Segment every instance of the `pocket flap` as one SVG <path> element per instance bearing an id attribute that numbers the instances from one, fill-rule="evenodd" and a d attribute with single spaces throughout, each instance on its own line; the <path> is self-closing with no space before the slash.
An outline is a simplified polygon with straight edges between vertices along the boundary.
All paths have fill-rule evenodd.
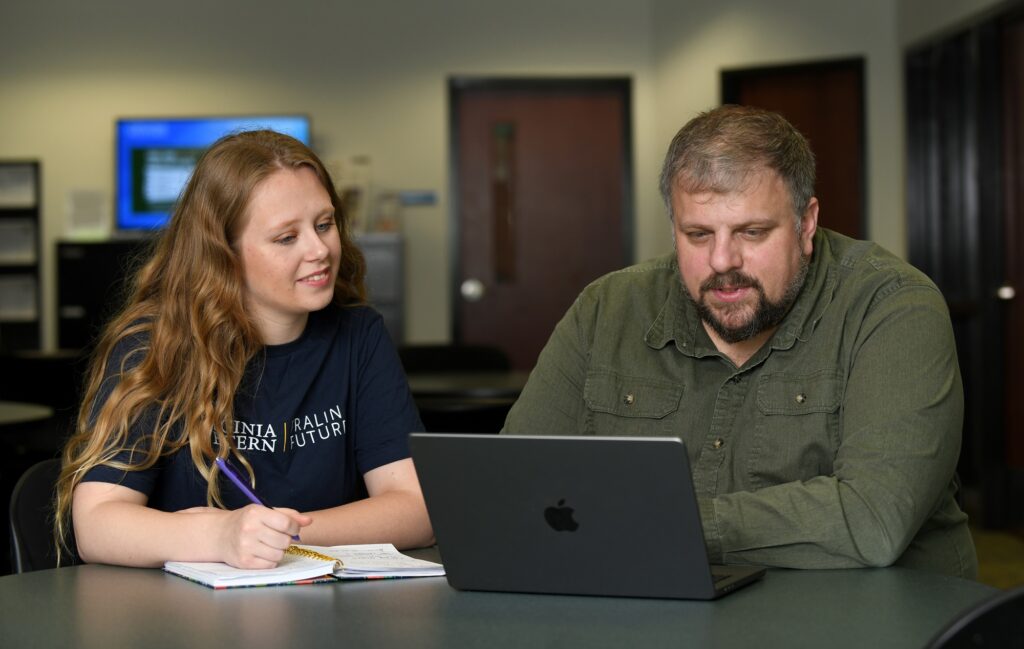
<path id="1" fill-rule="evenodd" d="M 834 368 L 801 375 L 782 372 L 764 374 L 759 379 L 757 398 L 757 406 L 764 415 L 796 415 L 812 413 L 833 412 L 838 409 L 841 401 L 840 387 L 841 383 L 837 372 Z"/>
<path id="2" fill-rule="evenodd" d="M 597 370 L 588 374 L 584 388 L 584 400 L 588 408 L 593 411 L 628 417 L 661 418 L 677 410 L 683 393 L 683 385 L 655 379 L 627 376 L 612 372 Z"/>

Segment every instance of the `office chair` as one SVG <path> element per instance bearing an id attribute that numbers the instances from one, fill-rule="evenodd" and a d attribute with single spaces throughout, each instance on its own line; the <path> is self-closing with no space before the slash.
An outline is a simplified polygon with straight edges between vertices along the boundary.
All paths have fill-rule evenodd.
<path id="1" fill-rule="evenodd" d="M 453 398 L 423 398 L 415 400 L 425 431 L 441 433 L 498 433 L 503 426 L 512 404 L 506 400 L 479 400 L 471 402 Z"/>
<path id="2" fill-rule="evenodd" d="M 969 649 L 979 648 L 1024 649 L 1024 587 L 1019 587 L 996 595 L 967 610 L 945 628 L 927 645 L 926 649 Z"/>
<path id="3" fill-rule="evenodd" d="M 53 501 L 56 482 L 60 471 L 60 459 L 52 458 L 34 464 L 21 475 L 12 490 L 9 513 L 11 548 L 11 562 L 13 573 L 19 573 L 57 567 L 56 549 L 53 537 Z M 62 566 L 78 563 L 77 557 L 66 552 L 62 554 Z M 74 548 L 73 540 L 69 545 Z"/>

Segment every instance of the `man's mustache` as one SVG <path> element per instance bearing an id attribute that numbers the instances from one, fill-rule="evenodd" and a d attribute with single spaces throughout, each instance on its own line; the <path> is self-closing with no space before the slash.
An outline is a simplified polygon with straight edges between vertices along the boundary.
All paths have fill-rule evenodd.
<path id="1" fill-rule="evenodd" d="M 739 271 L 735 270 L 726 273 L 722 273 L 714 275 L 705 280 L 700 286 L 701 293 L 705 293 L 709 291 L 727 288 L 755 288 L 760 289 L 761 285 L 758 280 Z"/>

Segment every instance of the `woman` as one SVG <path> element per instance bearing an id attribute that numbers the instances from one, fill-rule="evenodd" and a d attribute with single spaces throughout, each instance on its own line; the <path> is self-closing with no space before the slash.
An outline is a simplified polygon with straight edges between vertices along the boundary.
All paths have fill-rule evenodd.
<path id="1" fill-rule="evenodd" d="M 84 561 L 155 567 L 168 560 L 219 561 L 243 568 L 273 567 L 296 534 L 303 543 L 321 545 L 379 542 L 411 547 L 432 544 L 432 531 L 408 448 L 408 432 L 422 428 L 399 361 L 378 314 L 365 306 L 364 259 L 349 237 L 337 194 L 321 161 L 299 141 L 270 131 L 252 131 L 224 137 L 203 154 L 151 259 L 138 271 L 127 307 L 107 326 L 94 355 L 76 432 L 66 445 L 57 498 L 57 534 L 64 539 L 72 522 L 79 555 Z M 250 503 L 217 469 L 215 458 L 231 458 L 271 509 Z"/>

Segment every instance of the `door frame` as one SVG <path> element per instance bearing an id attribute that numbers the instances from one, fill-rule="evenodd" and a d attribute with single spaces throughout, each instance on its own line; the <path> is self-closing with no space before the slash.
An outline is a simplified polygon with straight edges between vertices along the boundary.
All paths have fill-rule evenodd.
<path id="1" fill-rule="evenodd" d="M 451 340 L 456 344 L 461 342 L 459 315 L 460 299 L 460 280 L 462 265 L 460 246 L 459 160 L 459 100 L 464 93 L 483 90 L 535 92 L 539 93 L 611 91 L 619 95 L 623 102 L 623 169 L 621 238 L 624 266 L 635 262 L 635 232 L 632 98 L 632 79 L 628 77 L 499 77 L 456 76 L 449 78 L 447 83 L 449 142 L 449 257 Z"/>

